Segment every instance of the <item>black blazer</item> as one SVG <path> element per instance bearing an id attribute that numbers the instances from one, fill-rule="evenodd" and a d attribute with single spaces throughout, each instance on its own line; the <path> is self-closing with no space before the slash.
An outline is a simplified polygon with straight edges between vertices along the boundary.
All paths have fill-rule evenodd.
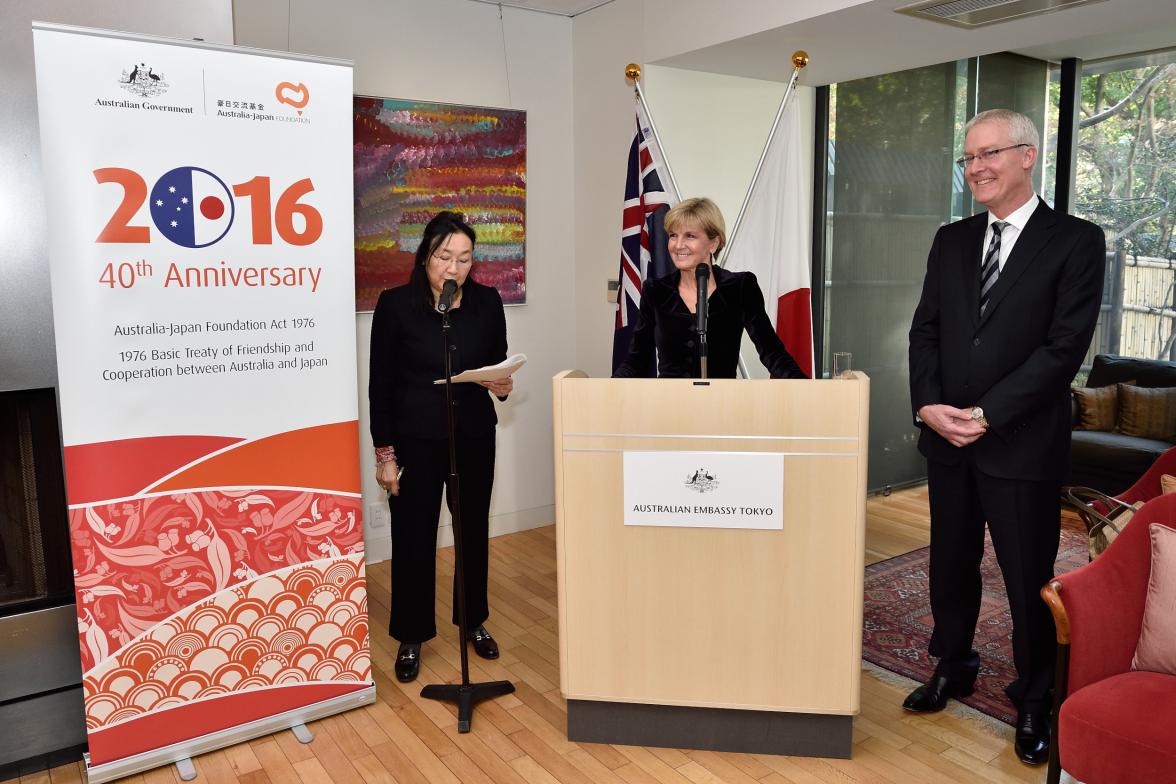
<path id="1" fill-rule="evenodd" d="M 982 472 L 999 478 L 1062 481 L 1068 472 L 1071 426 L 1070 384 L 1089 347 L 1100 308 L 1105 264 L 1105 238 L 1099 226 L 1052 210 L 1042 200 L 1027 222 L 994 286 L 983 318 L 979 314 L 979 287 L 982 251 L 987 227 L 987 212 L 939 228 L 931 248 L 922 294 L 911 325 L 909 355 L 912 408 L 915 413 L 924 405 L 943 403 L 962 408 L 981 406 L 990 430 L 968 447 L 956 448 L 924 424 L 918 448 L 930 460 L 954 465 L 967 455 Z"/>
<path id="2" fill-rule="evenodd" d="M 395 446 L 399 437 L 442 439 L 447 437 L 444 385 L 433 385 L 435 379 L 444 378 L 441 314 L 413 300 L 410 284 L 382 291 L 374 312 L 371 336 L 369 395 L 371 433 L 375 447 Z M 462 288 L 460 306 L 450 312 L 453 374 L 505 360 L 507 347 L 504 306 L 496 289 L 467 279 Z M 498 419 L 488 390 L 477 383 L 454 384 L 456 433 L 477 436 L 492 434 Z"/>
<path id="3" fill-rule="evenodd" d="M 716 378 L 735 378 L 741 337 L 745 329 L 755 344 L 761 361 L 774 378 L 807 378 L 777 336 L 765 312 L 763 295 L 752 272 L 734 272 L 712 265 L 716 289 L 708 299 L 708 376 Z M 701 376 L 694 317 L 678 293 L 681 272 L 676 270 L 664 277 L 643 283 L 639 318 L 626 359 L 614 373 L 614 377 L 645 377 L 652 366 L 655 346 L 657 351 L 657 373 L 658 377 L 695 378 Z"/>

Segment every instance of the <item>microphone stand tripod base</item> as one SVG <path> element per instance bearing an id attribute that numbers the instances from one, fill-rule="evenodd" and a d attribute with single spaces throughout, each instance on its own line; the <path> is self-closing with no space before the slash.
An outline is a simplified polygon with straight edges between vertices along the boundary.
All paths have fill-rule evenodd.
<path id="1" fill-rule="evenodd" d="M 421 697 L 452 703 L 458 705 L 458 733 L 470 733 L 473 708 L 479 702 L 515 692 L 515 686 L 509 681 L 495 681 L 482 683 L 430 685 L 424 687 L 421 692 Z"/>
<path id="2" fill-rule="evenodd" d="M 473 709 L 478 702 L 514 692 L 516 688 L 508 680 L 473 684 L 469 679 L 467 625 L 466 620 L 464 566 L 462 531 L 461 491 L 456 449 L 452 374 L 449 311 L 448 306 L 442 314 L 442 346 L 445 375 L 445 392 L 449 454 L 449 474 L 447 486 L 447 498 L 453 498 L 450 506 L 453 522 L 455 561 L 455 600 L 457 612 L 461 673 L 461 683 L 429 685 L 422 689 L 421 697 L 448 702 L 458 706 L 458 733 L 470 733 Z M 451 281 L 446 281 L 444 295 L 451 300 L 457 285 Z"/>

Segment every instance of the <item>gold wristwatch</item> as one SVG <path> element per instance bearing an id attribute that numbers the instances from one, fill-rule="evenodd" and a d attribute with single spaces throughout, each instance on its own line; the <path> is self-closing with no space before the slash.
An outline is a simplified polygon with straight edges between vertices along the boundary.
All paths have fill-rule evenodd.
<path id="1" fill-rule="evenodd" d="M 985 417 L 983 409 L 978 406 L 974 406 L 971 410 L 970 414 L 973 421 L 980 425 L 983 429 L 987 430 L 989 427 L 989 423 Z"/>

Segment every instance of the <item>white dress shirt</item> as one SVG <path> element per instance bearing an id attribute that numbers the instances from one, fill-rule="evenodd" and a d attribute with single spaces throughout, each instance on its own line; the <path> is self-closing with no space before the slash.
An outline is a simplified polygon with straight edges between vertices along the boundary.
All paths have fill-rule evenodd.
<path id="1" fill-rule="evenodd" d="M 990 210 L 988 214 L 988 222 L 981 254 L 981 266 L 992 240 L 991 225 L 1001 219 L 1006 225 L 1002 228 L 998 265 L 998 269 L 1001 273 L 1009 256 L 1022 231 L 1040 202 L 1038 197 L 1034 192 L 1027 202 L 1002 219 L 996 218 Z"/>

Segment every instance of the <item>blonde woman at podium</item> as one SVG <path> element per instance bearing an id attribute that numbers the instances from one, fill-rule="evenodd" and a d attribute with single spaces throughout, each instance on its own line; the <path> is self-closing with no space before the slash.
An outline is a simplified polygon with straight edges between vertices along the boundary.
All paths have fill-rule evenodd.
<path id="1" fill-rule="evenodd" d="M 390 635 L 400 642 L 394 667 L 398 680 L 410 683 L 419 673 L 421 644 L 435 636 L 435 583 L 436 538 L 443 487 L 449 482 L 449 447 L 445 387 L 433 381 L 446 375 L 443 348 L 449 342 L 453 374 L 506 360 L 507 342 L 503 304 L 497 289 L 469 280 L 476 234 L 459 212 L 439 212 L 425 227 L 408 284 L 382 292 L 374 312 L 371 336 L 369 403 L 378 484 L 389 493 L 392 536 Z M 488 615 L 488 517 L 494 472 L 497 417 L 490 393 L 504 401 L 514 386 L 510 376 L 495 381 L 454 384 L 454 440 L 459 478 L 467 635 L 479 657 L 498 659 L 499 649 L 484 625 Z M 442 342 L 443 311 L 451 321 L 449 340 Z M 453 624 L 458 625 L 457 600 L 453 602 Z"/>
<path id="2" fill-rule="evenodd" d="M 700 378 L 704 367 L 708 378 L 735 378 L 742 335 L 745 330 L 755 345 L 760 359 L 773 378 L 808 378 L 775 333 L 765 309 L 764 298 L 753 273 L 729 271 L 714 265 L 714 258 L 726 244 L 725 221 L 716 204 L 708 198 L 688 198 L 666 212 L 664 223 L 668 239 L 668 252 L 676 270 L 664 277 L 643 282 L 640 312 L 627 357 L 614 373 L 614 377 L 641 377 L 650 375 L 656 348 L 658 378 Z"/>

